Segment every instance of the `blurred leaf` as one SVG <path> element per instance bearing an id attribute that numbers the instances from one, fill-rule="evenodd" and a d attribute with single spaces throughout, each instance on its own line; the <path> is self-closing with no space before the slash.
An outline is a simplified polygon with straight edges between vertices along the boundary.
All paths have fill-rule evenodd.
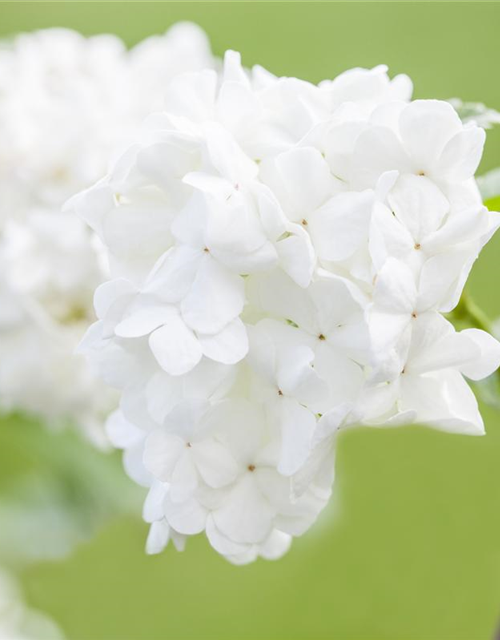
<path id="1" fill-rule="evenodd" d="M 490 210 L 496 210 L 500 202 L 500 168 L 495 168 L 482 176 L 478 176 L 476 180 L 482 197 L 485 204 Z"/>
<path id="2" fill-rule="evenodd" d="M 497 410 L 500 410 L 500 378 L 498 371 L 482 380 L 473 383 L 474 390 L 481 401 Z"/>
<path id="3" fill-rule="evenodd" d="M 481 102 L 464 102 L 458 98 L 453 98 L 448 100 L 457 112 L 459 116 L 464 123 L 473 122 L 479 126 L 486 129 L 492 128 L 493 125 L 500 123 L 500 113 L 493 109 L 489 108 Z"/>
<path id="4" fill-rule="evenodd" d="M 2 465 L 0 469 L 0 563 L 17 566 L 44 558 L 59 558 L 69 553 L 76 544 L 91 537 L 99 527 L 117 515 L 140 513 L 141 491 L 124 475 L 119 454 L 98 451 L 71 429 L 53 433 L 33 419 L 20 416 L 10 416 L 0 419 L 0 445 L 2 452 Z"/>

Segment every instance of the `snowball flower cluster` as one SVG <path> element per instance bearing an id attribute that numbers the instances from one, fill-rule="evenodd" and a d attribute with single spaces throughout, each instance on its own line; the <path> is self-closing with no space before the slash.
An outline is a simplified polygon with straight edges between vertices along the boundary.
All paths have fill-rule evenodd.
<path id="1" fill-rule="evenodd" d="M 60 212 L 65 200 L 76 192 L 91 185 L 105 174 L 112 154 L 130 139 L 135 128 L 162 98 L 167 83 L 175 74 L 214 65 L 206 35 L 195 25 L 181 22 L 164 35 L 148 38 L 128 52 L 120 39 L 109 35 L 86 38 L 75 32 L 62 29 L 51 29 L 18 36 L 11 42 L 0 44 L 0 189 L 0 403 L 3 410 L 23 410 L 37 414 L 52 422 L 76 422 L 93 437 L 102 439 L 102 421 L 115 405 L 115 394 L 102 388 L 90 374 L 84 358 L 73 353 L 89 322 L 93 321 L 92 292 L 107 277 L 107 262 L 99 242 L 83 221 Z"/>
<path id="2" fill-rule="evenodd" d="M 108 249 L 113 279 L 99 286 L 94 297 L 97 320 L 80 345 L 95 371 L 121 394 L 120 408 L 109 418 L 108 431 L 115 445 L 124 449 L 125 468 L 132 478 L 149 489 L 143 515 L 151 527 L 146 549 L 152 553 L 161 551 L 170 539 L 181 549 L 187 537 L 204 531 L 214 549 L 234 563 L 282 556 L 294 536 L 305 533 L 330 498 L 334 471 L 335 439 L 339 429 L 354 425 L 427 424 L 446 431 L 481 435 L 484 429 L 475 398 L 463 376 L 476 380 L 489 375 L 500 363 L 500 346 L 489 334 L 473 329 L 457 332 L 443 315 L 456 305 L 473 262 L 500 222 L 483 207 L 473 177 L 482 153 L 485 132 L 473 124 L 464 126 L 450 104 L 433 100 L 410 101 L 412 86 L 406 75 L 389 80 L 385 67 L 352 70 L 317 86 L 292 78 L 277 78 L 259 66 L 246 72 L 237 53 L 229 51 L 220 74 L 210 70 L 178 76 L 169 85 L 163 110 L 146 118 L 140 139 L 118 159 L 108 176 L 72 200 L 70 205 L 97 233 Z"/>

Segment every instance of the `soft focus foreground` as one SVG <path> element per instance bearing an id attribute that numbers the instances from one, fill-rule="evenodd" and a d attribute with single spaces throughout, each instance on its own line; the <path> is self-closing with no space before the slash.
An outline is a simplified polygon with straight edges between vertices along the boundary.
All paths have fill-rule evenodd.
<path id="1" fill-rule="evenodd" d="M 439 440 L 437 435 L 432 436 L 432 440 L 429 439 L 429 435 L 424 432 L 419 436 L 420 440 L 415 440 L 412 432 L 407 432 L 404 436 L 400 433 L 396 436 L 391 436 L 392 440 L 388 440 L 388 435 L 381 433 L 374 433 L 370 434 L 371 440 L 367 440 L 368 436 L 367 434 L 363 435 L 357 435 L 353 434 L 349 436 L 350 439 L 340 441 L 343 442 L 363 442 L 359 438 L 364 438 L 365 442 L 370 442 L 370 447 L 371 455 L 364 462 L 362 470 L 357 469 L 356 474 L 362 473 L 362 477 L 367 477 L 373 473 L 373 463 L 368 462 L 375 458 L 375 459 L 380 458 L 380 454 L 377 454 L 377 451 L 382 451 L 377 448 L 377 440 L 374 438 L 382 438 L 381 445 L 390 445 L 389 450 L 396 454 L 398 448 L 397 443 L 398 441 L 393 438 L 403 438 L 402 442 L 407 444 L 411 443 L 416 444 L 418 450 L 418 442 L 424 443 L 427 442 L 434 442 L 436 444 L 441 441 L 443 442 L 442 455 L 449 461 L 445 464 L 453 465 L 454 455 L 454 446 L 458 447 L 458 451 L 460 448 L 460 439 L 458 440 L 456 445 L 450 443 L 450 439 L 446 438 Z M 419 501 L 416 495 L 410 491 L 407 496 L 407 499 L 411 501 L 416 511 L 415 517 L 415 521 L 411 527 L 422 530 L 423 522 L 429 519 L 433 522 L 429 524 L 429 531 L 432 530 L 431 524 L 436 528 L 436 524 L 439 520 L 438 511 L 432 509 L 432 499 L 427 505 L 427 512 L 421 514 L 419 519 L 417 515 L 419 511 Z M 429 486 L 434 486 L 434 494 L 436 491 L 436 487 L 439 486 L 443 488 L 443 495 L 446 495 L 446 487 L 448 486 L 448 498 L 457 490 L 457 486 L 455 486 L 454 490 L 450 492 L 450 487 L 446 483 L 446 479 L 442 478 L 436 479 L 436 477 L 434 482 L 428 482 Z M 466 466 L 469 467 L 474 464 L 473 447 L 477 448 L 477 446 L 484 447 L 484 444 L 480 443 L 476 446 L 469 441 L 467 444 L 464 443 L 463 447 L 467 447 L 468 454 Z M 372 503 L 380 505 L 380 499 L 376 497 L 377 486 L 379 489 L 384 486 L 382 479 L 384 476 L 379 468 L 380 481 L 377 483 L 372 480 L 373 488 L 375 492 Z M 440 558 L 441 566 L 446 563 L 445 558 L 448 554 L 452 557 L 452 552 L 453 544 L 448 544 L 446 547 L 446 552 L 444 546 L 440 552 Z M 337 580 L 333 575 L 335 573 L 334 566 L 337 570 L 342 564 L 339 557 L 337 557 L 336 562 L 331 568 L 330 573 L 330 583 L 336 584 Z M 426 460 L 425 464 L 426 472 L 431 474 L 431 478 L 432 476 L 433 460 L 432 455 L 426 455 Z M 404 526 L 405 517 L 400 515 L 398 519 L 399 521 L 398 525 L 400 528 L 400 532 L 408 530 L 409 521 L 406 521 L 406 529 Z M 391 496 L 394 490 L 390 492 L 384 492 L 384 504 L 386 505 L 388 510 L 390 510 L 391 500 Z M 327 547 L 330 548 L 334 543 L 342 545 L 341 540 L 338 535 L 333 535 L 333 539 L 327 541 Z M 379 545 L 381 549 L 388 548 L 387 543 L 384 548 L 384 544 L 381 545 L 380 539 L 377 534 L 377 527 L 371 529 L 375 540 L 379 540 Z M 366 557 L 370 558 L 370 548 L 374 549 L 376 547 L 372 547 L 372 543 L 365 540 L 363 544 L 366 548 Z M 428 541 L 426 545 L 428 549 L 437 548 L 440 546 L 439 539 L 439 534 L 434 544 Z M 464 526 L 466 521 L 461 521 L 462 539 L 467 540 L 467 526 Z M 369 515 L 370 511 L 365 504 L 363 508 L 365 523 L 371 519 Z M 410 459 L 409 464 L 409 468 L 405 470 L 404 467 L 400 468 L 398 477 L 404 477 L 406 472 L 408 472 L 412 467 Z M 198 560 L 203 557 L 203 553 L 200 557 L 201 549 L 199 547 L 194 547 L 195 558 Z M 481 481 L 482 474 L 477 473 L 474 479 L 470 478 L 470 482 L 474 482 L 477 487 L 477 483 Z M 447 571 L 451 574 L 458 572 L 459 568 L 452 569 L 450 564 Z M 80 562 L 79 567 L 79 575 L 84 575 L 85 571 L 83 566 Z M 460 568 L 463 572 L 471 571 L 467 564 L 466 564 Z M 477 567 L 478 575 L 481 574 L 484 580 L 485 575 L 481 573 L 481 563 L 479 563 Z M 347 469 L 340 466 L 344 478 L 347 478 Z M 310 575 L 313 577 L 321 574 L 317 566 L 315 573 Z M 363 527 L 362 521 L 358 521 L 357 527 L 361 531 Z M 106 544 L 105 540 L 102 540 L 99 544 L 103 550 Z M 359 462 L 363 459 L 358 449 L 357 458 Z M 354 574 L 356 574 L 355 567 L 351 565 L 350 571 L 351 575 L 354 569 Z M 313 544 L 318 544 L 318 539 L 317 537 L 312 540 Z M 172 564 L 172 560 L 170 560 L 170 567 L 172 568 L 176 566 L 176 562 Z M 342 619 L 343 614 L 336 616 L 337 621 Z M 462 486 L 462 498 L 465 496 L 464 491 L 465 487 Z M 397 548 L 396 538 L 392 538 L 392 544 L 396 544 Z M 413 573 L 416 578 L 418 584 L 418 570 L 416 575 L 414 570 Z M 425 608 L 426 599 L 423 597 L 423 605 Z M 483 544 L 489 545 L 485 542 L 485 538 L 483 533 Z M 426 450 L 425 446 L 421 448 L 421 452 Z M 114 534 L 115 539 L 117 536 L 117 532 L 115 529 Z M 388 569 L 386 567 L 383 572 L 387 574 Z M 366 585 L 366 589 L 370 592 L 369 585 Z M 401 451 L 405 451 L 404 444 L 402 449 L 398 449 Z M 353 544 L 355 537 L 351 536 L 352 542 Z M 286 560 L 287 564 L 286 566 L 292 567 Z M 236 580 L 235 574 L 231 580 Z M 170 554 L 166 558 L 173 558 Z M 346 594 L 345 598 L 349 599 L 349 596 Z M 376 604 L 374 604 L 374 612 L 376 609 Z M 486 582 L 492 583 L 487 578 Z M 141 542 L 136 540 L 135 544 L 139 543 Z M 186 557 L 182 560 L 186 563 Z M 342 623 L 336 622 L 337 626 Z M 163 570 L 164 572 L 166 568 L 165 564 Z M 355 501 L 350 504 L 355 505 Z M 490 540 L 487 535 L 486 540 Z M 215 566 L 211 568 L 215 571 Z M 383 627 L 387 629 L 387 624 Z M 351 448 L 351 457 L 353 452 Z M 422 594 L 419 599 L 422 600 Z M 370 615 L 368 611 L 367 613 L 368 617 Z M 428 453 L 432 454 L 432 450 Z M 112 547 L 116 547 L 114 543 Z M 151 576 L 151 568 L 149 572 Z M 239 588 L 243 588 L 242 584 Z M 418 588 L 416 584 L 414 588 Z M 348 588 L 346 592 L 350 592 Z M 151 629 L 150 625 L 147 629 Z M 258 579 L 256 574 L 255 578 Z M 446 97 L 446 93 L 443 97 Z M 345 448 L 348 445 L 344 445 Z M 67 581 L 67 575 L 66 577 L 66 583 Z"/>
<path id="2" fill-rule="evenodd" d="M 107 263 L 100 244 L 80 219 L 62 213 L 63 204 L 73 193 L 91 185 L 104 174 L 113 154 L 125 145 L 142 119 L 162 101 L 165 86 L 175 73 L 212 66 L 213 61 L 205 34 L 193 24 L 178 24 L 167 35 L 150 37 L 129 52 L 118 37 L 107 35 L 87 39 L 71 30 L 53 29 L 22 35 L 0 46 L 0 133 L 3 143 L 0 152 L 0 263 L 1 267 L 0 284 L 0 405 L 3 410 L 23 411 L 43 417 L 52 427 L 71 422 L 97 443 L 105 444 L 102 422 L 116 404 L 115 395 L 93 381 L 83 358 L 73 353 L 92 317 L 92 290 L 107 277 Z"/>

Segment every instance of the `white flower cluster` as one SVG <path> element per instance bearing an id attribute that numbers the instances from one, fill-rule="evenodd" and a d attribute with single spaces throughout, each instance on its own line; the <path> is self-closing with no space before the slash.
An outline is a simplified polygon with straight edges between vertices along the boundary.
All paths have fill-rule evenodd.
<path id="1" fill-rule="evenodd" d="M 18 409 L 35 413 L 51 421 L 76 422 L 97 439 L 102 438 L 102 420 L 115 405 L 115 394 L 102 388 L 90 374 L 84 358 L 74 355 L 74 350 L 89 323 L 93 320 L 92 292 L 107 277 L 107 262 L 97 239 L 84 222 L 73 216 L 61 213 L 62 205 L 75 192 L 88 187 L 105 174 L 114 149 L 127 142 L 143 118 L 161 102 L 167 82 L 177 73 L 215 65 L 206 36 L 197 26 L 181 22 L 164 35 L 147 39 L 129 52 L 118 38 L 106 35 L 86 38 L 70 30 L 53 29 L 21 35 L 0 45 L 0 314 L 0 405 L 3 410 Z"/>
<path id="2" fill-rule="evenodd" d="M 500 222 L 498 215 L 483 208 L 473 177 L 482 153 L 485 131 L 473 125 L 464 126 L 450 104 L 433 100 L 410 101 L 411 82 L 405 75 L 389 80 L 385 67 L 352 70 L 317 86 L 292 78 L 278 78 L 258 66 L 247 73 L 237 53 L 229 51 L 220 74 L 209 70 L 177 76 L 169 85 L 164 110 L 147 118 L 140 141 L 127 150 L 104 180 L 72 200 L 72 208 L 91 225 L 108 249 L 114 278 L 97 289 L 94 300 L 98 321 L 89 330 L 81 347 L 102 379 L 121 391 L 120 409 L 108 420 L 109 433 L 116 446 L 125 449 L 125 467 L 132 478 L 149 488 L 143 516 L 151 525 L 147 551 L 159 552 L 171 538 L 181 548 L 187 536 L 205 531 L 212 546 L 235 564 L 283 555 L 291 541 L 309 528 L 331 496 L 336 434 L 340 426 L 425 423 L 447 431 L 480 434 L 484 429 L 475 398 L 462 375 L 475 380 L 490 374 L 500 363 L 500 345 L 488 334 L 474 329 L 457 332 L 442 314 L 456 306 L 471 265 Z"/>

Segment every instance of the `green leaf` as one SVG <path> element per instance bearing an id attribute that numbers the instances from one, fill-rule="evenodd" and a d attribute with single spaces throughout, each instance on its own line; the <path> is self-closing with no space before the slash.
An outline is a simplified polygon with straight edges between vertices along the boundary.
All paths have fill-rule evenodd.
<path id="1" fill-rule="evenodd" d="M 34 419 L 15 415 L 0 418 L 0 446 L 3 464 L 0 468 L 0 563 L 16 567 L 41 559 L 64 557 L 78 543 L 88 539 L 104 524 L 119 514 L 140 514 L 140 505 L 143 498 L 142 491 L 128 479 L 123 471 L 119 452 L 99 452 L 74 430 L 52 431 Z"/>
<path id="2" fill-rule="evenodd" d="M 484 201 L 485 206 L 487 207 L 489 211 L 500 211 L 500 195 L 490 199 Z"/>

